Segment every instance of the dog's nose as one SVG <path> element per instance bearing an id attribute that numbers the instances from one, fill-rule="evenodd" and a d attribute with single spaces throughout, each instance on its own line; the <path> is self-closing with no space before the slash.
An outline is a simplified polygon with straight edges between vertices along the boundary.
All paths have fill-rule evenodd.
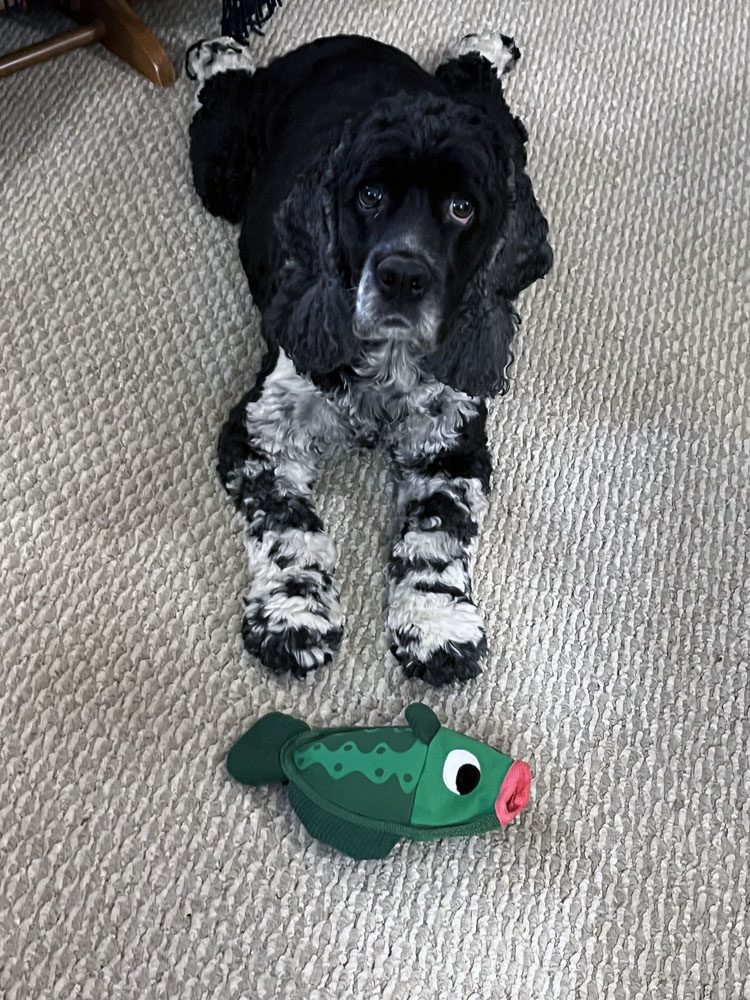
<path id="1" fill-rule="evenodd" d="M 429 289 L 432 279 L 429 267 L 417 257 L 403 253 L 391 253 L 380 262 L 376 269 L 377 285 L 384 298 L 393 301 L 399 300 L 416 302 L 422 299 Z"/>

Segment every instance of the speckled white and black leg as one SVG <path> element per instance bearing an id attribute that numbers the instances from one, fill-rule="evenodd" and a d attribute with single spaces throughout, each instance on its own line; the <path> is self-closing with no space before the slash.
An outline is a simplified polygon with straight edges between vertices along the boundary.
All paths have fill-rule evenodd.
<path id="1" fill-rule="evenodd" d="M 472 571 L 480 523 L 487 504 L 490 479 L 490 459 L 486 443 L 484 406 L 479 405 L 441 446 L 420 455 L 404 447 L 394 451 L 395 528 L 388 571 L 389 583 L 388 627 L 391 639 L 391 650 L 408 675 L 439 685 L 476 676 L 487 647 L 483 619 L 472 597 Z"/>
<path id="2" fill-rule="evenodd" d="M 235 406 L 222 430 L 219 446 L 219 470 L 223 483 L 246 520 L 246 548 L 251 585 L 246 598 L 242 630 L 246 648 L 272 670 L 301 676 L 331 659 L 341 641 L 343 624 L 338 585 L 333 575 L 337 552 L 315 509 L 311 488 L 322 460 L 336 452 L 345 438 L 333 407 L 307 378 L 298 374 L 289 358 L 282 352 L 268 356 L 255 387 Z"/>
<path id="3" fill-rule="evenodd" d="M 513 70 L 522 56 L 512 37 L 502 34 L 483 35 L 471 34 L 465 36 L 447 50 L 443 61 L 454 60 L 469 54 L 477 54 L 490 62 L 498 78 L 509 75 Z"/>
<path id="4" fill-rule="evenodd" d="M 185 63 L 186 74 L 192 79 L 202 83 L 219 73 L 231 70 L 244 70 L 252 73 L 256 68 L 248 46 L 242 45 L 229 36 L 221 36 L 213 39 L 203 39 L 190 46 L 186 52 Z"/>
<path id="5" fill-rule="evenodd" d="M 230 71 L 241 71 L 253 74 L 256 68 L 248 46 L 242 45 L 230 37 L 221 36 L 217 38 L 201 40 L 190 46 L 185 54 L 185 72 L 190 79 L 198 82 L 199 86 L 194 95 L 193 102 L 193 113 L 197 112 L 201 106 L 200 96 L 204 83 L 218 74 Z"/>

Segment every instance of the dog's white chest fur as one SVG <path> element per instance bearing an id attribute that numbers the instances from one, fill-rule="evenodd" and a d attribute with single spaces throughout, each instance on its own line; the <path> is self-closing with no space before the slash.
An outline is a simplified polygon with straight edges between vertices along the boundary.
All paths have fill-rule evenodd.
<path id="1" fill-rule="evenodd" d="M 354 432 L 358 441 L 368 444 L 381 443 L 398 451 L 399 442 L 409 442 L 410 447 L 427 454 L 446 449 L 465 420 L 476 413 L 477 400 L 442 383 L 423 371 L 418 361 L 410 351 L 408 342 L 394 338 L 365 346 L 353 365 L 354 375 L 348 378 L 344 389 L 334 395 L 334 402 L 343 420 Z"/>
<path id="2" fill-rule="evenodd" d="M 288 448 L 278 428 L 294 426 L 296 440 L 289 443 L 297 454 L 332 458 L 344 449 L 359 444 L 369 445 L 384 444 L 399 455 L 404 449 L 425 455 L 443 451 L 454 443 L 466 422 L 476 414 L 478 404 L 476 400 L 421 373 L 417 366 L 409 367 L 397 362 L 392 368 L 380 367 L 376 374 L 371 367 L 347 379 L 340 388 L 324 392 L 317 388 L 307 376 L 299 374 L 286 354 L 281 350 L 277 365 L 265 382 L 262 396 L 247 413 L 253 434 L 261 439 L 270 453 L 282 455 Z M 280 408 L 294 413 L 291 421 L 279 422 L 276 418 Z M 376 358 L 370 353 L 362 354 L 362 364 L 376 365 Z M 300 448 L 300 438 L 305 438 L 305 447 Z"/>

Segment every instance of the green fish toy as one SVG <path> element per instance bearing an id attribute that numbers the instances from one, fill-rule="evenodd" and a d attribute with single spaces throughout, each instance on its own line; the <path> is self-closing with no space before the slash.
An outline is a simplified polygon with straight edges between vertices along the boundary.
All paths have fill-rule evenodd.
<path id="1" fill-rule="evenodd" d="M 417 702 L 405 710 L 407 726 L 312 729 L 299 719 L 275 712 L 260 718 L 232 748 L 226 761 L 230 775 L 246 785 L 259 785 L 279 782 L 287 784 L 290 804 L 311 836 L 359 860 L 384 858 L 401 838 L 424 841 L 451 836 L 472 836 L 505 826 L 527 805 L 532 774 L 528 765 L 505 755 L 485 744 L 441 726 L 435 714 L 425 705 Z"/>

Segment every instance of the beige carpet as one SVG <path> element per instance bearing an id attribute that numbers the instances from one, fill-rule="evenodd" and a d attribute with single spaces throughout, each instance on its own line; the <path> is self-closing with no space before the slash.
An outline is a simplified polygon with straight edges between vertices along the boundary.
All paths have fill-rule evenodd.
<path id="1" fill-rule="evenodd" d="M 1 395 L 0 994 L 4 1000 L 88 998 L 453 1000 L 749 998 L 750 489 L 749 16 L 744 0 L 604 4 L 593 0 L 447 4 L 439 11 L 418 0 L 342 3 L 287 0 L 254 47 L 261 58 L 322 33 L 362 30 L 428 59 L 470 28 L 511 30 L 525 54 L 509 98 L 531 127 L 531 173 L 552 226 L 557 270 L 525 297 L 514 388 L 490 413 L 497 474 L 478 567 L 478 592 L 491 630 L 492 654 L 481 680 L 457 691 L 434 691 L 405 680 L 389 660 L 383 627 L 387 468 L 383 458 L 351 457 L 326 481 L 322 506 L 339 539 L 348 633 L 337 662 L 305 683 L 274 679 L 243 653 L 239 630 L 244 570 L 240 526 L 214 475 L 214 443 L 225 413 L 251 381 L 262 348 L 229 226 L 206 215 L 191 189 L 186 144 L 193 85 L 159 92 L 98 47 L 0 82 L 0 391 Z M 290 709 L 314 724 L 389 723 L 421 697 L 445 720 L 530 760 L 536 778 L 530 808 L 505 834 L 425 845 L 403 844 L 384 862 L 355 863 L 308 839 L 279 789 L 243 791 L 224 774 L 227 747 L 260 712 Z M 139 8 L 178 62 L 187 43 L 218 29 L 219 3 L 173 2 Z M 23 18 L 0 19 L 0 50 L 24 43 L 59 19 L 32 6 Z"/>

